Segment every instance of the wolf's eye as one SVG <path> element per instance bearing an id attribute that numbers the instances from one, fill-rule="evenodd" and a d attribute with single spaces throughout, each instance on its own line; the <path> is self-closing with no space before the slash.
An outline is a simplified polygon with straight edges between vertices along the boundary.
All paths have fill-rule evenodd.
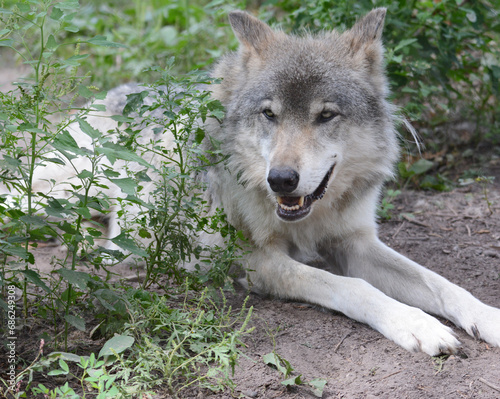
<path id="1" fill-rule="evenodd" d="M 332 111 L 331 111 L 326 110 L 322 111 L 319 117 L 319 122 L 327 122 L 335 118 L 338 114 Z"/>
<path id="2" fill-rule="evenodd" d="M 275 114 L 269 109 L 265 109 L 263 112 L 264 115 L 267 119 L 272 120 L 275 118 Z"/>

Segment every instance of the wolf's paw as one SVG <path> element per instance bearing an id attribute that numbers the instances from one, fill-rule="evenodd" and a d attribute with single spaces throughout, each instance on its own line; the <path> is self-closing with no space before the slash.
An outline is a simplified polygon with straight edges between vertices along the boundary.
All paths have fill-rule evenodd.
<path id="1" fill-rule="evenodd" d="M 495 346 L 500 347 L 500 309 L 481 304 L 481 306 L 473 312 L 472 311 L 470 319 L 463 323 L 464 328 L 468 333 L 476 338 L 481 339 L 490 344 Z"/>
<path id="2" fill-rule="evenodd" d="M 435 356 L 444 353 L 455 353 L 460 346 L 460 342 L 456 338 L 452 329 L 442 324 L 435 318 L 416 308 L 406 307 L 404 313 L 400 312 L 393 314 L 392 322 L 388 331 L 380 331 L 390 339 L 407 350 L 415 352 L 421 351 L 430 355 Z"/>

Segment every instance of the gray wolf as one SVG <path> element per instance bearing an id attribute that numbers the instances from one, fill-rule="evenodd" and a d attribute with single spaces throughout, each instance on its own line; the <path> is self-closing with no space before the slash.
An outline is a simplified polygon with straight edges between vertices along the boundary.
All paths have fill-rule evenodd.
<path id="1" fill-rule="evenodd" d="M 293 37 L 272 29 L 266 24 L 244 12 L 236 11 L 229 15 L 230 23 L 240 43 L 239 50 L 223 58 L 214 69 L 214 76 L 223 78 L 222 83 L 213 87 L 213 95 L 227 108 L 223 126 L 208 125 L 208 133 L 222 143 L 222 148 L 229 157 L 227 167 L 215 166 L 208 172 L 210 184 L 209 193 L 213 206 L 223 207 L 231 223 L 244 232 L 251 245 L 251 253 L 244 258 L 250 289 L 278 297 L 308 302 L 341 312 L 351 318 L 367 324 L 409 351 L 422 351 L 430 355 L 455 352 L 460 345 L 452 330 L 430 315 L 442 316 L 476 337 L 500 347 L 500 310 L 484 304 L 463 289 L 401 255 L 383 244 L 377 236 L 376 210 L 383 181 L 392 176 L 399 153 L 393 106 L 387 102 L 388 86 L 383 64 L 383 46 L 381 37 L 386 10 L 380 8 L 372 11 L 344 33 L 330 32 L 317 36 Z"/>
<path id="2" fill-rule="evenodd" d="M 210 120 L 206 122 L 207 146 L 217 141 L 228 161 L 210 166 L 206 171 L 207 189 L 205 193 L 210 212 L 223 208 L 230 223 L 244 233 L 251 248 L 241 261 L 248 274 L 242 282 L 254 291 L 292 300 L 304 301 L 341 312 L 347 316 L 370 326 L 409 351 L 422 351 L 430 355 L 456 352 L 460 344 L 451 329 L 429 314 L 447 318 L 471 335 L 500 347 L 500 310 L 484 304 L 463 289 L 401 255 L 383 244 L 377 236 L 376 210 L 383 183 L 393 176 L 394 165 L 399 156 L 395 109 L 387 100 L 389 92 L 383 61 L 382 31 L 386 10 L 380 8 L 372 11 L 345 32 L 327 32 L 320 35 L 288 36 L 244 12 L 236 11 L 229 15 L 230 23 L 240 43 L 239 51 L 224 56 L 213 70 L 213 77 L 222 78 L 221 84 L 211 85 L 212 95 L 226 107 L 226 114 L 222 124 Z M 127 87 L 109 93 L 106 102 L 112 109 L 125 102 L 127 91 L 138 90 Z M 103 131 L 117 126 L 103 126 L 103 117 L 87 120 Z M 201 236 L 206 244 L 220 244 L 221 236 Z M 120 232 L 115 219 L 110 221 L 110 238 Z M 83 136 L 75 128 L 71 133 L 79 141 Z M 43 175 L 60 176 L 66 173 L 59 170 Z"/>

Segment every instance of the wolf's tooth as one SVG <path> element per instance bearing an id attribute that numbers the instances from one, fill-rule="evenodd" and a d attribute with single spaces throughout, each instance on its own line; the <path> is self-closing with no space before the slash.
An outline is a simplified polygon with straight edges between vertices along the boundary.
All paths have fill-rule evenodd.
<path id="1" fill-rule="evenodd" d="M 304 196 L 301 196 L 299 199 L 298 207 L 301 208 L 304 204 Z"/>

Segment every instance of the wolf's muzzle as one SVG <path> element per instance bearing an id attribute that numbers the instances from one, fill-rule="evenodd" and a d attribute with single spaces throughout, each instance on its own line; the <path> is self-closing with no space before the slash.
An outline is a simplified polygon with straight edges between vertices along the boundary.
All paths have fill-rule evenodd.
<path id="1" fill-rule="evenodd" d="M 299 174 L 291 169 L 283 169 L 288 173 L 283 173 L 278 180 L 276 172 L 271 176 L 272 169 L 268 176 L 268 183 L 275 192 L 279 194 L 276 198 L 278 204 L 276 211 L 279 218 L 285 221 L 297 221 L 307 216 L 311 212 L 312 204 L 316 201 L 322 199 L 326 192 L 328 184 L 333 173 L 335 165 L 334 163 L 327 172 L 315 191 L 308 195 L 304 196 L 297 196 L 285 195 L 292 193 L 298 185 L 299 179 Z M 285 177 L 288 177 L 288 181 L 285 182 Z M 270 181 L 270 176 L 273 177 Z"/>

